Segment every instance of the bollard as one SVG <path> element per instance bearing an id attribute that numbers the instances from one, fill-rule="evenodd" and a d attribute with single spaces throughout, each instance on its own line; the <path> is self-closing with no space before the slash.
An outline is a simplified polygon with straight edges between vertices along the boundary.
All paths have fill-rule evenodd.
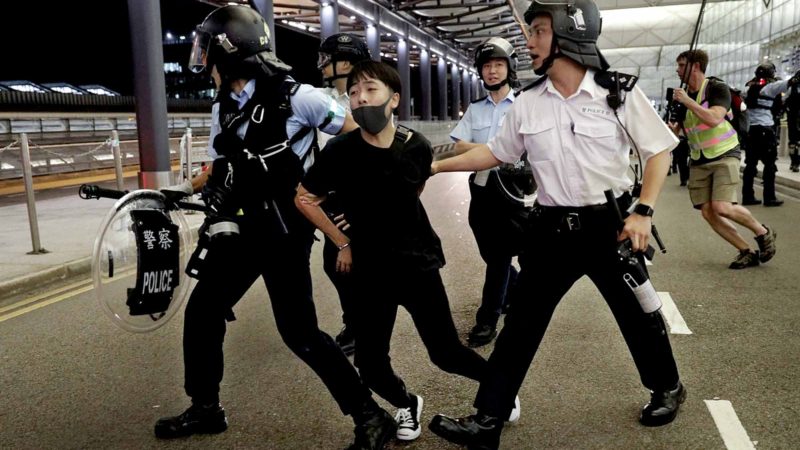
<path id="1" fill-rule="evenodd" d="M 38 223 L 35 204 L 34 191 L 32 179 L 32 172 L 27 133 L 20 133 L 20 143 L 23 177 L 26 195 L 29 220 L 33 249 L 29 254 L 42 254 L 49 252 L 41 247 L 38 227 Z"/>
<path id="2" fill-rule="evenodd" d="M 122 159 L 121 155 L 118 131 L 113 129 L 111 139 L 111 146 L 114 159 L 115 163 L 115 169 L 117 185 L 117 190 L 124 191 L 124 181 L 122 163 Z"/>

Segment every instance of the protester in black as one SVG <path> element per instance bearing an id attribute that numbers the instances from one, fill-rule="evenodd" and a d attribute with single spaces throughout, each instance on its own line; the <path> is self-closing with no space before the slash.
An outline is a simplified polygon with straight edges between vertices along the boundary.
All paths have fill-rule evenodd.
<path id="1" fill-rule="evenodd" d="M 296 198 L 297 207 L 339 247 L 338 269 L 353 275 L 358 295 L 355 319 L 356 343 L 355 362 L 365 383 L 376 393 L 397 407 L 398 439 L 411 441 L 420 435 L 419 419 L 422 407 L 422 397 L 408 392 L 402 379 L 393 371 L 389 355 L 390 341 L 398 306 L 404 306 L 410 314 L 432 361 L 443 370 L 479 380 L 485 372 L 486 360 L 460 342 L 439 272 L 445 261 L 439 238 L 432 228 L 419 196 L 430 173 L 432 145 L 419 133 L 403 128 L 396 130 L 389 116 L 399 103 L 401 86 L 398 73 L 384 62 L 364 61 L 354 67 L 347 79 L 353 117 L 362 128 L 333 139 L 327 144 L 318 161 L 303 179 Z M 328 192 L 334 192 L 352 228 L 350 239 L 334 225 L 319 206 Z"/>

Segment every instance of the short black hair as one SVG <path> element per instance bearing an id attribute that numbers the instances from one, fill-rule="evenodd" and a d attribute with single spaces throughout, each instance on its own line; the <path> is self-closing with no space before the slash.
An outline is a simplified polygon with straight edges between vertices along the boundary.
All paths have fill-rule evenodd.
<path id="1" fill-rule="evenodd" d="M 347 90 L 349 91 L 353 84 L 368 78 L 374 78 L 384 83 L 394 92 L 400 94 L 402 87 L 399 74 L 394 68 L 383 62 L 368 60 L 358 62 L 354 65 L 349 74 L 347 80 Z"/>

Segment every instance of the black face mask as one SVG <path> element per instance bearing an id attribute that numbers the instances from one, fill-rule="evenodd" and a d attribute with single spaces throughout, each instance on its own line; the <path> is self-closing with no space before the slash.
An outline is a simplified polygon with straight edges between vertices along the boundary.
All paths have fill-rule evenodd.
<path id="1" fill-rule="evenodd" d="M 365 105 L 353 110 L 352 111 L 352 115 L 356 123 L 369 134 L 375 135 L 384 129 L 391 118 L 385 115 L 385 106 L 391 101 L 392 97 L 390 95 L 389 99 L 381 105 L 377 106 L 371 106 Z"/>

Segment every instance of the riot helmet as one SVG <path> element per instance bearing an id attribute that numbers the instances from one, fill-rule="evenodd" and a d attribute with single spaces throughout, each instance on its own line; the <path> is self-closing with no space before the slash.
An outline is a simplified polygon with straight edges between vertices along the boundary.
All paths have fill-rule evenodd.
<path id="1" fill-rule="evenodd" d="M 756 78 L 768 80 L 774 80 L 776 77 L 776 68 L 774 64 L 769 62 L 762 63 L 756 68 L 755 73 Z"/>
<path id="2" fill-rule="evenodd" d="M 341 61 L 348 61 L 352 64 L 365 60 L 371 59 L 371 55 L 368 47 L 364 40 L 354 34 L 342 33 L 338 33 L 330 36 L 323 40 L 319 48 L 319 53 L 317 67 L 319 71 L 329 64 L 333 64 L 333 76 L 324 78 L 326 82 L 331 82 L 336 79 L 347 77 L 347 74 L 338 74 L 336 70 L 336 62 Z"/>
<path id="3" fill-rule="evenodd" d="M 277 71 L 288 72 L 292 68 L 280 60 L 274 53 L 268 23 L 254 8 L 242 5 L 227 5 L 219 8 L 210 13 L 197 28 L 189 63 L 189 68 L 197 74 L 207 67 L 215 66 L 223 79 L 251 78 L 261 74 L 272 75 Z"/>
<path id="4" fill-rule="evenodd" d="M 547 14 L 552 18 L 553 40 L 550 55 L 546 58 L 544 64 L 534 72 L 541 76 L 548 70 L 555 58 L 565 56 L 585 66 L 599 70 L 607 70 L 609 66 L 596 44 L 602 28 L 602 18 L 596 5 L 593 0 L 533 0 L 524 15 L 525 23 L 530 24 L 538 14 Z"/>
<path id="5" fill-rule="evenodd" d="M 518 62 L 518 57 L 515 49 L 512 44 L 503 38 L 493 37 L 483 42 L 476 48 L 475 55 L 475 66 L 479 73 L 483 82 L 484 87 L 488 90 L 493 91 L 500 89 L 503 85 L 508 84 L 513 88 L 516 87 L 517 81 L 516 73 Z M 490 60 L 496 58 L 502 58 L 506 60 L 508 73 L 507 78 L 494 85 L 489 85 L 483 80 L 482 69 L 483 65 Z"/>

